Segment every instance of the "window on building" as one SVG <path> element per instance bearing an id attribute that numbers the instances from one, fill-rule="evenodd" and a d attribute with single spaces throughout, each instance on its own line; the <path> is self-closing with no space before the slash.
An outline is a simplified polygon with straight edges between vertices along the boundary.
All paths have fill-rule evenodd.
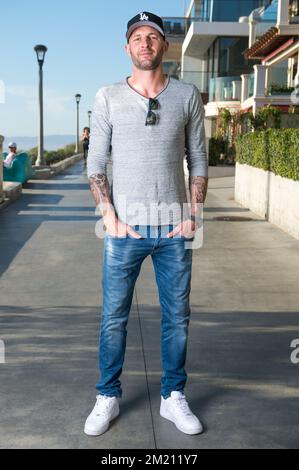
<path id="1" fill-rule="evenodd" d="M 251 70 L 252 64 L 247 61 L 243 55 L 243 51 L 247 48 L 248 38 L 244 37 L 235 38 L 229 37 L 222 37 L 218 39 L 219 43 L 219 51 L 218 74 L 220 76 L 231 76 L 240 75 L 247 72 Z"/>
<path id="2" fill-rule="evenodd" d="M 290 0 L 289 9 L 291 22 L 299 22 L 299 0 Z"/>

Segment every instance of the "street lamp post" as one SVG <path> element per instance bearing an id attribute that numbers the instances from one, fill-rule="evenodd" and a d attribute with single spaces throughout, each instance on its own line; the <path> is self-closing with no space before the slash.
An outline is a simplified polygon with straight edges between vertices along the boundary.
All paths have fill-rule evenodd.
<path id="1" fill-rule="evenodd" d="M 76 146 L 75 153 L 79 153 L 79 106 L 81 95 L 82 94 L 77 94 L 75 95 L 77 106 L 77 131 L 76 142 Z"/>
<path id="2" fill-rule="evenodd" d="M 37 45 L 33 48 L 36 51 L 37 59 L 39 66 L 39 131 L 38 146 L 38 150 L 37 159 L 35 165 L 37 166 L 41 166 L 45 165 L 44 154 L 44 146 L 43 123 L 43 71 L 42 69 L 46 52 L 47 51 L 47 47 L 43 45 Z"/>
<path id="3" fill-rule="evenodd" d="M 89 129 L 90 129 L 91 116 L 92 112 L 91 110 L 88 111 L 88 115 Z"/>

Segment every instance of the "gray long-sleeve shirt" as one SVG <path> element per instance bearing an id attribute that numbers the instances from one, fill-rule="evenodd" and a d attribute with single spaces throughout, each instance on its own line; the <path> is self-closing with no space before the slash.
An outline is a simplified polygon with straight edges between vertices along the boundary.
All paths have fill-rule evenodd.
<path id="1" fill-rule="evenodd" d="M 140 94 L 129 85 L 126 79 L 113 85 L 100 88 L 97 94 L 92 115 L 90 141 L 87 163 L 87 176 L 89 177 L 97 173 L 106 174 L 111 149 L 112 169 L 112 199 L 117 215 L 122 222 L 132 225 L 164 225 L 170 223 L 176 225 L 187 217 L 186 212 L 187 198 L 183 163 L 186 156 L 190 176 L 208 176 L 208 165 L 205 142 L 204 119 L 204 110 L 200 93 L 195 85 L 184 83 L 170 77 L 165 87 L 155 98 L 158 102 L 158 109 L 153 111 L 158 117 L 155 125 L 145 125 L 149 99 Z"/>

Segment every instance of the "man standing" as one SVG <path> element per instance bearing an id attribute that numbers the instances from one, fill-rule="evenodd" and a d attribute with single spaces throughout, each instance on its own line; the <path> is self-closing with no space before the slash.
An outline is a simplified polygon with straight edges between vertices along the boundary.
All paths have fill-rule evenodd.
<path id="1" fill-rule="evenodd" d="M 204 112 L 200 93 L 194 85 L 181 82 L 163 74 L 162 58 L 169 45 L 165 37 L 162 18 L 148 12 L 142 12 L 128 21 L 125 50 L 133 62 L 132 75 L 119 83 L 101 88 L 97 93 L 92 118 L 90 144 L 87 162 L 87 173 L 92 194 L 102 213 L 106 231 L 102 271 L 102 289 L 103 297 L 99 357 L 101 377 L 96 387 L 99 393 L 94 408 L 86 421 L 84 430 L 87 435 L 100 435 L 108 429 L 110 421 L 119 415 L 119 399 L 122 395 L 120 378 L 124 360 L 127 332 L 126 327 L 131 306 L 134 287 L 143 261 L 148 255 L 152 256 L 161 307 L 161 348 L 163 371 L 161 382 L 161 416 L 173 422 L 179 430 L 187 434 L 196 434 L 202 432 L 202 424 L 189 408 L 184 392 L 187 376 L 185 368 L 188 328 L 190 316 L 189 299 L 191 278 L 192 250 L 185 248 L 185 241 L 194 239 L 199 208 L 206 200 L 208 165 L 205 145 Z M 188 163 L 191 206 L 191 215 L 182 210 L 187 202 L 183 165 L 185 154 Z M 110 190 L 106 171 L 107 163 L 111 156 L 113 164 L 113 184 Z"/>

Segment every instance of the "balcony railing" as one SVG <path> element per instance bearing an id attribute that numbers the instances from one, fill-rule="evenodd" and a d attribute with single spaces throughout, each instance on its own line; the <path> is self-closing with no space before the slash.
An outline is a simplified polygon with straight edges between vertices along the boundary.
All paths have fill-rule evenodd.
<path id="1" fill-rule="evenodd" d="M 179 79 L 187 83 L 191 83 L 197 86 L 197 87 L 201 93 L 208 93 L 209 89 L 209 82 L 212 74 L 205 71 L 187 71 L 189 70 L 181 72 L 180 73 Z"/>
<path id="2" fill-rule="evenodd" d="M 211 73 L 204 71 L 181 71 L 178 78 L 184 82 L 196 85 L 200 92 L 207 95 L 207 101 L 211 102 L 216 101 L 241 101 L 241 79 L 240 75 L 234 76 L 227 76 L 225 77 L 221 76 L 211 77 Z M 253 73 L 249 80 L 249 96 L 253 96 L 254 78 Z"/>
<path id="3" fill-rule="evenodd" d="M 254 93 L 254 73 L 250 75 L 248 83 L 248 97 L 252 97 Z"/>
<path id="4" fill-rule="evenodd" d="M 226 22 L 229 21 L 238 22 L 239 17 L 249 15 L 253 9 L 260 7 L 269 5 L 272 0 L 253 0 L 246 2 L 242 0 L 201 0 L 199 6 L 193 5 L 190 14 L 190 16 L 197 19 L 197 21 L 206 22 L 215 22 L 222 21 Z"/>
<path id="5" fill-rule="evenodd" d="M 209 84 L 209 102 L 216 101 L 229 101 L 240 100 L 241 82 L 240 76 L 229 77 L 221 77 L 211 78 Z"/>
<path id="6" fill-rule="evenodd" d="M 186 34 L 187 26 L 187 19 L 183 17 L 162 17 L 165 33 L 167 37 L 180 37 L 184 38 Z"/>
<path id="7" fill-rule="evenodd" d="M 171 37 L 185 37 L 190 27 L 193 22 L 209 22 L 211 21 L 215 22 L 219 21 L 224 22 L 238 22 L 238 17 L 243 15 L 236 14 L 236 18 L 233 19 L 232 12 L 238 12 L 240 7 L 240 0 L 226 0 L 227 9 L 219 11 L 215 9 L 212 12 L 211 7 L 214 2 L 202 2 L 200 9 L 196 14 L 196 10 L 192 9 L 190 17 L 162 17 L 166 36 Z M 266 5 L 271 0 L 256 0 L 256 6 Z M 296 8 L 294 7 L 295 3 L 292 7 L 292 11 L 296 13 Z M 299 3 L 299 0 L 290 0 L 290 2 L 295 2 Z"/>

